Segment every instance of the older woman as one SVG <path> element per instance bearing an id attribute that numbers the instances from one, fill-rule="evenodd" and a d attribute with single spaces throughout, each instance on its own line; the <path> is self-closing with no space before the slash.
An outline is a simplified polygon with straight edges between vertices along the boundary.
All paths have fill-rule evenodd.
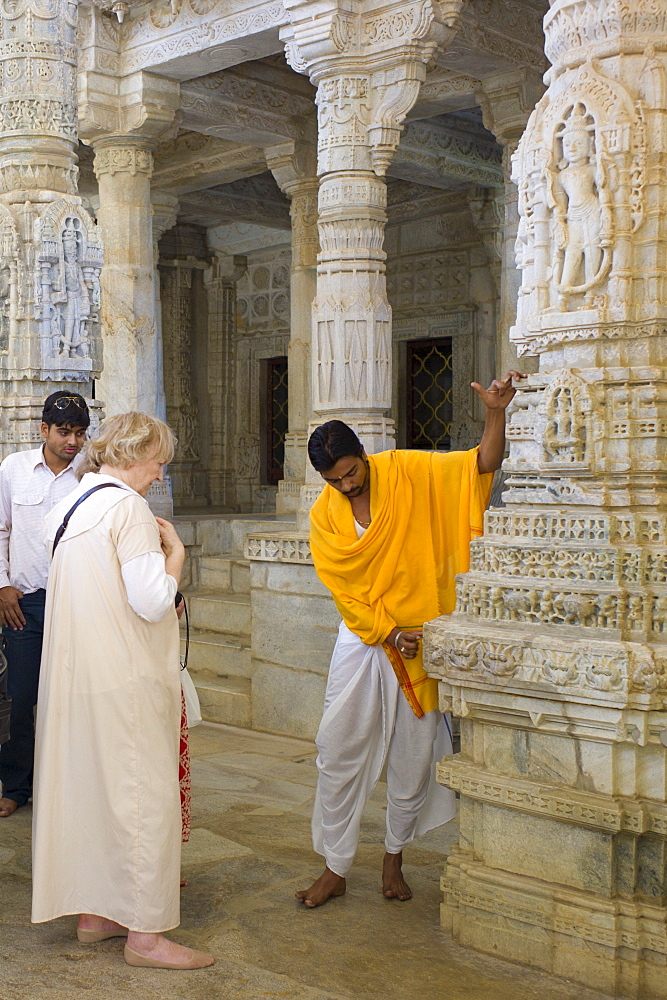
<path id="1" fill-rule="evenodd" d="M 33 922 L 42 922 L 68 914 L 79 914 L 78 939 L 86 944 L 126 934 L 125 959 L 132 966 L 195 970 L 212 964 L 212 956 L 183 947 L 166 938 L 163 933 L 179 924 L 180 824 L 179 793 L 179 727 L 181 703 L 177 623 L 174 601 L 184 558 L 183 547 L 171 523 L 154 518 L 144 498 L 152 482 L 162 479 L 163 465 L 173 457 L 174 437 L 165 423 L 139 412 L 106 418 L 99 438 L 86 444 L 90 468 L 79 487 L 46 518 L 46 537 L 51 547 L 64 518 L 77 499 L 96 486 L 105 486 L 85 498 L 72 514 L 54 554 L 47 593 L 43 659 L 38 703 L 33 852 Z"/>

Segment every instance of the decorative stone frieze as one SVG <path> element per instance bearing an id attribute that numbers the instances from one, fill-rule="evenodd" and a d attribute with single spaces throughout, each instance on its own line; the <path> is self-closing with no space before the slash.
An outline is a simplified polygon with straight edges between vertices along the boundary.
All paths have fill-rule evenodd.
<path id="1" fill-rule="evenodd" d="M 159 146 L 155 154 L 154 183 L 164 190 L 170 190 L 178 194 L 194 191 L 199 192 L 214 186 L 226 184 L 253 174 L 260 174 L 266 167 L 263 151 L 253 147 L 235 145 L 220 139 L 191 132 L 170 139 Z"/>
<path id="2" fill-rule="evenodd" d="M 410 122 L 406 124 L 395 159 L 390 169 L 391 175 L 411 180 L 418 180 L 436 187 L 448 186 L 452 180 L 478 184 L 484 186 L 500 186 L 503 181 L 500 150 L 495 142 L 480 128 L 466 128 L 466 123 L 460 120 L 448 126 L 441 120 L 437 123 L 430 121 Z"/>
<path id="3" fill-rule="evenodd" d="M 283 2 L 260 0 L 243 4 L 242 9 L 221 0 L 177 0 L 147 6 L 128 22 L 121 60 L 121 71 L 123 75 L 150 68 L 182 80 L 189 80 L 201 74 L 203 65 L 210 59 L 210 72 L 221 69 L 221 51 L 229 45 L 229 55 L 224 61 L 227 66 L 246 60 L 259 59 L 279 50 L 278 29 L 289 21 Z"/>
<path id="4" fill-rule="evenodd" d="M 663 862 L 665 843 L 664 784 L 667 774 L 667 562 L 664 467 L 665 409 L 664 265 L 667 216 L 663 182 L 667 145 L 661 119 L 667 76 L 667 16 L 656 3 L 619 4 L 601 0 L 553 0 L 545 20 L 548 53 L 553 62 L 545 95 L 539 100 L 513 157 L 513 176 L 519 188 L 517 255 L 522 281 L 513 339 L 522 354 L 539 354 L 540 369 L 516 395 L 508 429 L 505 508 L 486 513 L 485 534 L 471 545 L 471 571 L 458 579 L 456 612 L 426 626 L 425 659 L 441 682 L 441 704 L 462 717 L 462 756 L 440 768 L 440 778 L 461 792 L 461 840 L 445 868 L 442 923 L 462 943 L 538 966 L 621 997 L 663 998 L 667 949 Z M 489 114 L 498 109 L 511 130 L 517 102 L 502 81 L 484 82 Z M 544 843 L 558 845 L 545 868 Z"/>
<path id="5" fill-rule="evenodd" d="M 307 534 L 298 532 L 277 532 L 269 534 L 250 533 L 245 536 L 244 558 L 257 561 L 291 563 L 311 566 L 313 562 Z"/>
<path id="6" fill-rule="evenodd" d="M 181 85 L 181 103 L 180 112 L 182 127 L 230 140 L 263 147 L 285 141 L 302 141 L 310 135 L 314 140 L 316 131 L 315 107 L 311 99 L 289 90 L 280 88 L 273 82 L 267 83 L 226 70 L 189 81 Z"/>
<path id="7" fill-rule="evenodd" d="M 4 383 L 0 407 L 0 453 L 35 445 L 34 435 L 43 397 L 58 387 L 73 387 L 91 396 L 92 380 L 100 372 L 100 274 L 102 251 L 100 235 L 77 193 L 76 32 L 77 6 L 60 0 L 47 3 L 17 2 L 0 8 L 0 70 L 3 76 L 0 97 L 0 379 Z"/>

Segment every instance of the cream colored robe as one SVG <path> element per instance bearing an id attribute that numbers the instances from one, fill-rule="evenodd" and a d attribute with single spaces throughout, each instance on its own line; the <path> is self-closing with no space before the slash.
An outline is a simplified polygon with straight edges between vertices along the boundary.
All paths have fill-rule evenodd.
<path id="1" fill-rule="evenodd" d="M 179 636 L 175 610 L 158 623 L 145 622 L 129 607 L 120 565 L 146 552 L 161 552 L 158 526 L 145 501 L 137 493 L 107 488 L 92 495 L 76 510 L 54 556 L 48 583 L 43 651 L 38 702 L 34 790 L 33 849 L 33 922 L 43 922 L 66 914 L 91 913 L 112 919 L 134 931 L 161 932 L 178 926 L 181 826 L 178 776 L 180 712 Z M 51 544 L 64 515 L 81 493 L 105 478 L 87 474 L 79 487 L 46 518 L 46 535 Z"/>

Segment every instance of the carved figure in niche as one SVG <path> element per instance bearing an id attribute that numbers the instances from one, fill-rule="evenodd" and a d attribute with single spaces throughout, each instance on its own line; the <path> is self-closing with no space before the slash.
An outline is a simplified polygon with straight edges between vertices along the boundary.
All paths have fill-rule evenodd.
<path id="1" fill-rule="evenodd" d="M 544 433 L 544 446 L 554 459 L 569 462 L 581 462 L 585 460 L 586 446 L 586 428 L 584 416 L 577 405 L 572 388 L 566 385 L 557 386 L 548 404 L 547 413 L 548 419 Z"/>
<path id="2" fill-rule="evenodd" d="M 9 267 L 0 267 L 0 350 L 7 350 L 9 345 L 9 322 L 10 300 L 10 272 Z"/>
<path id="3" fill-rule="evenodd" d="M 178 424 L 178 457 L 181 459 L 197 459 L 197 451 L 195 445 L 195 440 L 197 428 L 197 415 L 196 411 L 191 404 L 184 403 L 179 407 Z"/>
<path id="4" fill-rule="evenodd" d="M 596 149 L 595 123 L 582 104 L 578 103 L 556 132 L 554 163 L 548 170 L 550 206 L 553 210 L 556 257 L 554 267 L 554 279 L 560 291 L 566 294 L 586 292 L 603 278 L 608 270 L 613 232 L 609 191 L 603 155 Z"/>
<path id="5" fill-rule="evenodd" d="M 64 357 L 89 357 L 89 342 L 87 326 L 91 311 L 90 297 L 83 270 L 80 263 L 81 251 L 81 235 L 78 225 L 78 220 L 68 220 L 66 227 L 62 234 L 62 246 L 63 250 L 60 287 L 54 294 L 52 300 L 56 309 L 51 322 L 54 352 Z"/>

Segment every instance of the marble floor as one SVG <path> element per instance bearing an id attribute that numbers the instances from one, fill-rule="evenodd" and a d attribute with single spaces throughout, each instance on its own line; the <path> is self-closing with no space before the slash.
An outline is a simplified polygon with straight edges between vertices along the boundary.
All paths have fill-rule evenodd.
<path id="1" fill-rule="evenodd" d="M 410 903 L 389 902 L 381 896 L 378 873 L 383 851 L 383 786 L 379 786 L 367 810 L 357 862 L 345 897 L 332 901 L 320 910 L 307 911 L 294 898 L 294 890 L 307 886 L 322 866 L 310 847 L 309 819 L 316 778 L 313 747 L 308 743 L 220 726 L 202 725 L 192 732 L 194 800 L 193 835 L 183 854 L 183 869 L 189 883 L 182 893 L 182 925 L 174 938 L 215 953 L 218 962 L 212 969 L 188 973 L 131 969 L 122 961 L 122 941 L 111 940 L 93 947 L 78 944 L 72 917 L 36 927 L 29 924 L 30 868 L 30 807 L 0 821 L 0 1000 L 294 1000 L 570 1000 L 605 1000 L 601 996 L 576 985 L 464 950 L 451 942 L 438 928 L 439 879 L 448 847 L 456 837 L 455 822 L 429 834 L 406 851 L 405 869 L 416 896 Z"/>

